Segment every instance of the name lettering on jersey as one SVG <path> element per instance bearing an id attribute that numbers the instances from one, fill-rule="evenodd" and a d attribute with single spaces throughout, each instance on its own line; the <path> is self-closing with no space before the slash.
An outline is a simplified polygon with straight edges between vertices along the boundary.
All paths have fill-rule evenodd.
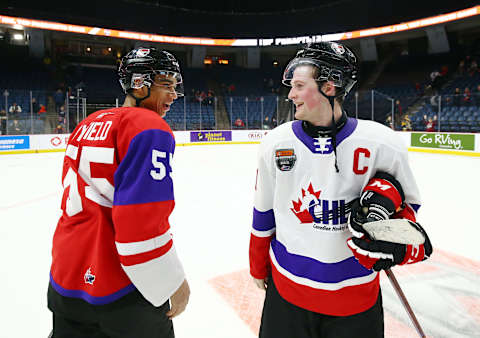
<path id="1" fill-rule="evenodd" d="M 103 140 L 107 138 L 112 125 L 112 121 L 108 121 L 100 122 L 96 121 L 86 125 L 82 125 L 75 135 L 75 138 L 77 138 L 77 141 L 86 140 L 92 141 Z"/>
<path id="2" fill-rule="evenodd" d="M 296 156 L 294 150 L 295 149 L 278 149 L 276 150 L 275 151 L 275 158 L 276 164 L 278 169 L 282 171 L 288 171 L 292 170 L 295 164 L 296 160 Z"/>
<path id="3" fill-rule="evenodd" d="M 370 158 L 370 154 L 371 155 L 369 150 L 365 148 L 357 148 L 354 152 L 353 168 L 353 172 L 358 175 L 361 175 L 365 174 L 368 170 L 368 165 L 367 167 L 368 160 L 366 159 Z"/>
<path id="4" fill-rule="evenodd" d="M 307 189 L 301 189 L 301 197 L 296 201 L 292 201 L 293 208 L 289 208 L 299 220 L 301 224 L 313 224 L 314 228 L 322 230 L 337 231 L 342 231 L 347 229 L 347 216 L 350 211 L 350 204 L 343 200 L 334 200 L 322 199 L 320 198 L 321 190 L 315 191 L 311 182 Z"/>

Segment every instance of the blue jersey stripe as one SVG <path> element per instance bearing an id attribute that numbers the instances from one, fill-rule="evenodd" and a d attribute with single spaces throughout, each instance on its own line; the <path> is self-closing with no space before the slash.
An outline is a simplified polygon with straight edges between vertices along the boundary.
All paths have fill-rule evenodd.
<path id="1" fill-rule="evenodd" d="M 66 297 L 77 298 L 82 299 L 91 304 L 96 305 L 102 305 L 110 303 L 117 300 L 135 290 L 135 286 L 131 283 L 122 289 L 107 296 L 95 297 L 82 290 L 72 290 L 66 289 L 61 286 L 55 282 L 51 274 L 50 275 L 50 282 L 53 288 L 61 295 Z"/>
<path id="2" fill-rule="evenodd" d="M 264 212 L 258 211 L 258 210 L 254 208 L 253 211 L 253 222 L 252 226 L 255 230 L 262 231 L 267 231 L 272 229 L 276 226 L 274 213 L 272 209 L 269 210 Z"/>
<path id="3" fill-rule="evenodd" d="M 416 204 L 409 203 L 409 204 L 413 209 L 415 212 L 419 212 L 418 211 L 421 206 L 422 205 Z"/>
<path id="4" fill-rule="evenodd" d="M 369 270 L 364 267 L 353 257 L 344 260 L 336 263 L 323 263 L 312 258 L 290 253 L 287 251 L 285 246 L 276 239 L 272 239 L 271 246 L 277 261 L 282 267 L 294 275 L 318 282 L 327 283 L 337 283 L 348 279 L 370 275 L 373 271 Z"/>
<path id="5" fill-rule="evenodd" d="M 113 205 L 125 205 L 174 200 L 173 187 L 173 183 L 170 174 L 172 170 L 170 162 L 170 158 L 174 151 L 175 146 L 175 142 L 172 135 L 168 132 L 157 129 L 150 129 L 142 132 L 135 136 L 130 143 L 127 153 L 117 169 L 114 176 L 115 188 L 114 200 Z"/>

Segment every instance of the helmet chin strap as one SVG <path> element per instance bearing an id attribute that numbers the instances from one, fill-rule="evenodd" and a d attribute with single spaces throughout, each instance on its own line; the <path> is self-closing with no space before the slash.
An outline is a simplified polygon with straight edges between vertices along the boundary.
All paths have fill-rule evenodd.
<path id="1" fill-rule="evenodd" d="M 319 89 L 319 91 L 329 102 L 331 106 L 332 110 L 332 146 L 334 151 L 335 159 L 335 167 L 337 174 L 339 171 L 337 159 L 337 152 L 336 148 L 337 144 L 336 136 L 337 132 L 337 126 L 335 121 L 334 112 L 334 108 L 335 98 L 339 96 L 329 96 L 324 93 L 323 90 Z"/>
<path id="2" fill-rule="evenodd" d="M 127 94 L 134 98 L 136 103 L 135 105 L 136 107 L 140 107 L 140 102 L 150 97 L 151 91 L 151 90 L 150 86 L 147 86 L 148 91 L 147 95 L 142 98 L 140 98 L 136 97 L 133 93 L 133 90 L 129 90 L 131 91 Z"/>

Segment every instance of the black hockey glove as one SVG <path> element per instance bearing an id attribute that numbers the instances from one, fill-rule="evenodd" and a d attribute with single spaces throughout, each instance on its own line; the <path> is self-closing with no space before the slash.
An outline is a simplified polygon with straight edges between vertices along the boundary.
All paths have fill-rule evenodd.
<path id="1" fill-rule="evenodd" d="M 353 201 L 349 221 L 349 226 L 350 230 L 355 237 L 360 238 L 366 233 L 362 226 L 366 222 L 376 221 L 389 219 L 395 212 L 402 209 L 405 197 L 400 183 L 390 174 L 378 171 L 375 175 L 368 183 L 362 191 L 360 198 Z"/>

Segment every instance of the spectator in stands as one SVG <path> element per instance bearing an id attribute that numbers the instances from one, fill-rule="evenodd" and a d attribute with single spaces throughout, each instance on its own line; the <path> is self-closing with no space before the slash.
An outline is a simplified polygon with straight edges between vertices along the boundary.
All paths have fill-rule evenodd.
<path id="1" fill-rule="evenodd" d="M 57 134 L 61 134 L 65 133 L 64 123 L 63 125 L 63 123 L 59 123 L 55 129 L 55 133 Z"/>
<path id="2" fill-rule="evenodd" d="M 271 121 L 270 120 L 268 116 L 267 115 L 264 119 L 263 124 L 263 129 L 272 129 Z"/>
<path id="3" fill-rule="evenodd" d="M 425 126 L 425 131 L 430 132 L 434 132 L 436 131 L 437 119 L 437 115 L 434 115 L 433 120 L 432 117 L 427 117 L 426 113 L 423 117 L 423 122 Z"/>
<path id="4" fill-rule="evenodd" d="M 56 110 L 55 106 L 55 102 L 53 96 L 49 95 L 47 98 L 46 113 L 46 115 L 45 134 L 53 133 L 57 125 L 58 116 Z"/>
<path id="5" fill-rule="evenodd" d="M 233 95 L 236 89 L 235 85 L 233 83 L 229 85 L 227 89 L 228 89 L 228 93 L 229 95 Z"/>
<path id="6" fill-rule="evenodd" d="M 453 101 L 454 106 L 460 106 L 461 104 L 461 93 L 460 88 L 457 87 L 454 92 Z"/>
<path id="7" fill-rule="evenodd" d="M 440 91 L 442 85 L 443 85 L 445 77 L 439 72 L 436 70 L 430 74 L 431 82 L 431 87 L 436 95 L 438 95 L 439 89 Z"/>
<path id="8" fill-rule="evenodd" d="M 15 102 L 14 102 L 12 106 L 10 106 L 9 110 L 9 114 L 13 116 L 18 116 L 22 111 L 21 107 Z"/>
<path id="9" fill-rule="evenodd" d="M 459 63 L 457 70 L 458 75 L 460 76 L 464 74 L 465 72 L 465 61 L 463 60 L 462 59 Z"/>
<path id="10" fill-rule="evenodd" d="M 64 94 L 60 88 L 58 88 L 54 95 L 55 108 L 56 112 L 59 112 L 60 108 L 64 103 L 65 102 L 65 98 Z"/>
<path id="11" fill-rule="evenodd" d="M 423 89 L 420 83 L 418 82 L 416 82 L 415 85 L 415 91 L 417 95 L 418 96 L 422 96 L 423 94 Z"/>
<path id="12" fill-rule="evenodd" d="M 213 91 L 209 89 L 208 92 L 207 96 L 206 97 L 206 103 L 209 105 L 213 105 L 214 101 L 214 93 Z"/>
<path id="13" fill-rule="evenodd" d="M 478 65 L 476 61 L 477 60 L 472 60 L 468 69 L 468 72 L 470 76 L 474 76 L 478 71 Z"/>
<path id="14" fill-rule="evenodd" d="M 449 69 L 447 65 L 443 65 L 441 68 L 440 73 L 440 75 L 444 77 L 448 75 L 448 73 Z"/>
<path id="15" fill-rule="evenodd" d="M 63 105 L 61 105 L 58 112 L 58 116 L 59 120 L 63 120 L 65 125 L 66 121 L 66 117 L 65 106 Z"/>
<path id="16" fill-rule="evenodd" d="M 1 110 L 0 111 L 0 135 L 4 135 L 6 134 L 6 130 L 7 114 L 5 110 L 3 109 Z"/>
<path id="17" fill-rule="evenodd" d="M 244 128 L 245 126 L 245 125 L 242 119 L 241 118 L 237 118 L 235 121 L 234 126 L 237 128 Z"/>
<path id="18" fill-rule="evenodd" d="M 23 134 L 22 129 L 21 127 L 18 119 L 14 118 L 13 123 L 11 129 L 9 129 L 9 134 L 14 135 L 18 135 Z"/>
<path id="19" fill-rule="evenodd" d="M 400 100 L 396 100 L 394 107 L 394 118 L 395 130 L 398 130 L 400 126 L 400 124 L 401 118 L 403 114 L 403 109 Z"/>
<path id="20" fill-rule="evenodd" d="M 271 120 L 272 129 L 276 127 L 277 125 L 277 120 L 275 116 L 273 116 Z"/>
<path id="21" fill-rule="evenodd" d="M 39 105 L 35 97 L 33 97 L 31 102 L 32 106 L 32 114 L 37 114 L 39 110 Z"/>
<path id="22" fill-rule="evenodd" d="M 412 129 L 411 125 L 411 121 L 408 114 L 406 114 L 402 116 L 401 125 L 401 130 L 404 131 L 408 131 Z"/>
<path id="23" fill-rule="evenodd" d="M 385 125 L 389 127 L 394 130 L 394 127 L 392 121 L 392 115 L 389 114 L 386 119 L 385 121 Z"/>
<path id="24" fill-rule="evenodd" d="M 472 100 L 471 99 L 471 93 L 468 87 L 467 86 L 464 90 L 462 101 L 462 104 L 465 105 L 470 105 Z"/>

